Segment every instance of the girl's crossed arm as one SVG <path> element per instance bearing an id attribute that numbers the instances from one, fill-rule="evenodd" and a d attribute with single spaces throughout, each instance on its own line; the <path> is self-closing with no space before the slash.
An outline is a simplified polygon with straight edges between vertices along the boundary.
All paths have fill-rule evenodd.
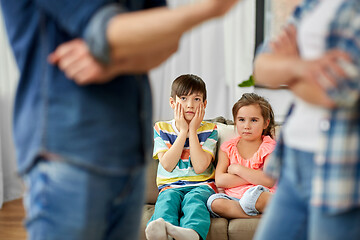
<path id="1" fill-rule="evenodd" d="M 227 169 L 227 171 L 231 174 L 237 175 L 246 181 L 254 185 L 262 185 L 270 188 L 274 186 L 275 182 L 275 180 L 266 175 L 262 170 L 257 170 L 246 167 L 239 164 L 231 164 Z M 265 163 L 266 165 L 266 160 Z"/>
<path id="2" fill-rule="evenodd" d="M 236 187 L 242 185 L 248 184 L 250 183 L 243 178 L 235 174 L 228 173 L 228 167 L 230 163 L 229 159 L 226 153 L 220 149 L 218 155 L 218 162 L 216 168 L 215 174 L 215 178 L 216 186 L 219 188 L 229 188 Z"/>

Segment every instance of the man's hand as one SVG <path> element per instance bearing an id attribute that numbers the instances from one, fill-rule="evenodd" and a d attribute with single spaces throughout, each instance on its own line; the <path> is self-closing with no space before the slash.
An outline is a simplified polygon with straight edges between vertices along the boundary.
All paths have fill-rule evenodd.
<path id="1" fill-rule="evenodd" d="M 325 91 L 330 88 L 335 88 L 337 85 L 337 79 L 341 79 L 347 76 L 344 70 L 340 65 L 340 61 L 350 62 L 350 58 L 348 54 L 340 50 L 331 50 L 326 52 L 323 56 L 317 59 L 313 60 L 301 60 L 294 66 L 295 80 L 307 81 L 311 83 L 316 85 Z"/>
<path id="2" fill-rule="evenodd" d="M 65 74 L 68 78 L 74 80 L 78 85 L 97 84 L 102 84 L 110 81 L 119 74 L 141 74 L 146 73 L 151 69 L 158 66 L 177 50 L 177 45 L 168 45 L 155 52 L 146 52 L 123 59 L 114 61 L 108 65 L 104 65 L 98 62 L 91 54 L 85 42 L 79 38 L 59 45 L 54 52 L 49 55 L 48 60 L 51 64 L 56 64 Z"/>
<path id="3" fill-rule="evenodd" d="M 56 64 L 65 74 L 68 78 L 73 80 L 80 85 L 84 85 L 94 83 L 104 83 L 111 80 L 115 74 L 115 70 L 110 67 L 100 64 L 90 53 L 88 48 L 86 44 L 83 40 L 79 39 L 74 39 L 74 40 L 61 44 L 54 52 L 49 55 L 48 60 L 51 64 Z"/>
<path id="4" fill-rule="evenodd" d="M 189 125 L 189 131 L 195 131 L 195 133 L 200 126 L 200 125 L 203 120 L 205 114 L 205 110 L 204 103 L 201 103 L 199 107 L 197 108 L 194 116 Z"/>
<path id="5" fill-rule="evenodd" d="M 287 25 L 279 35 L 277 38 L 270 42 L 270 47 L 274 54 L 280 54 L 286 56 L 299 57 L 299 53 L 297 45 L 297 35 L 296 28 L 292 25 Z"/>
<path id="6" fill-rule="evenodd" d="M 312 60 L 305 60 L 300 58 L 297 41 L 297 35 L 296 28 L 292 25 L 287 25 L 275 40 L 273 40 L 270 44 L 273 54 L 280 56 L 284 56 L 295 61 L 293 68 L 295 76 L 295 82 L 289 83 L 289 86 L 299 81 L 307 81 L 323 90 L 336 87 L 336 79 L 342 78 L 346 76 L 346 74 L 339 64 L 339 61 L 350 61 L 350 58 L 347 53 L 339 50 L 331 50 L 325 53 L 322 57 Z"/>

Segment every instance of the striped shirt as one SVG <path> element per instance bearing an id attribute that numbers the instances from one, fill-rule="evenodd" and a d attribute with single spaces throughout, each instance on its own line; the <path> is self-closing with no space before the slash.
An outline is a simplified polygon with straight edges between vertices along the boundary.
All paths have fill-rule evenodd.
<path id="1" fill-rule="evenodd" d="M 324 119 L 319 126 L 322 132 L 322 137 L 319 150 L 316 154 L 314 161 L 315 163 L 314 175 L 312 181 L 313 184 L 311 201 L 313 205 L 321 208 L 325 213 L 334 214 L 344 212 L 356 207 L 360 207 L 360 103 L 359 99 L 360 89 L 360 78 L 359 74 L 351 74 L 347 79 L 339 79 L 337 87 L 329 90 L 328 95 L 337 103 L 339 107 L 328 111 L 327 119 Z M 345 0 L 341 5 L 337 11 L 336 16 L 330 25 L 328 34 L 325 40 L 327 50 L 336 48 L 346 51 L 351 57 L 356 69 L 360 69 L 360 2 L 356 0 Z M 281 165 L 282 145 L 286 144 L 280 139 L 271 161 L 268 161 L 266 172 L 273 176 L 279 176 Z M 319 2 L 319 0 L 305 0 L 302 5 L 296 9 L 290 23 L 297 24 L 309 11 L 313 10 Z M 353 72 L 354 69 L 348 69 L 350 66 L 344 66 L 345 72 Z"/>
<path id="2" fill-rule="evenodd" d="M 189 139 L 187 138 L 180 158 L 175 168 L 170 172 L 166 171 L 161 164 L 158 164 L 157 179 L 157 184 L 159 191 L 162 191 L 169 188 L 173 188 L 189 186 L 207 185 L 216 191 L 216 189 L 214 181 L 215 169 L 212 163 L 209 166 L 203 173 L 199 174 L 195 173 L 191 161 L 189 145 Z M 153 158 L 158 160 L 158 153 L 165 152 L 171 148 L 177 138 L 179 132 L 178 131 L 175 126 L 175 120 L 163 122 L 157 122 L 154 127 L 154 147 Z M 218 133 L 216 125 L 213 123 L 203 121 L 197 131 L 198 138 L 203 150 L 211 155 L 214 160 L 215 158 L 216 146 L 218 138 Z"/>

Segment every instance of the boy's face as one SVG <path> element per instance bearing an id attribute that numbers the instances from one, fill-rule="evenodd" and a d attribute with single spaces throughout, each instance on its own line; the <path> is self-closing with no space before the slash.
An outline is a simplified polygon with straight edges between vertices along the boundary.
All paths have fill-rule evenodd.
<path id="1" fill-rule="evenodd" d="M 175 100 L 171 96 L 170 99 L 170 105 L 172 109 L 175 109 L 175 106 L 177 102 L 179 102 L 183 110 L 185 120 L 189 122 L 194 118 L 196 110 L 200 107 L 201 104 L 203 104 L 205 109 L 206 108 L 207 100 L 203 101 L 203 94 L 201 93 L 193 93 L 189 95 L 178 96 L 177 95 Z"/>

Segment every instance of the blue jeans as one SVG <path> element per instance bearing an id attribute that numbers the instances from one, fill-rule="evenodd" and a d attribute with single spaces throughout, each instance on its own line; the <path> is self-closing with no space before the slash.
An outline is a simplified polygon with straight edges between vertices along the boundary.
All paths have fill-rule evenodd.
<path id="1" fill-rule="evenodd" d="M 24 202 L 27 214 L 26 219 L 26 226 L 28 233 L 28 239 L 35 240 L 64 240 L 98 240 L 125 239 L 138 239 L 139 229 L 143 203 L 144 181 L 144 169 L 133 172 L 123 176 L 112 176 L 96 174 L 85 169 L 68 164 L 64 162 L 54 161 L 40 161 L 33 168 L 24 178 L 27 190 Z"/>
<path id="2" fill-rule="evenodd" d="M 335 240 L 351 239 L 349 240 L 359 239 L 360 233 L 360 209 L 358 208 L 343 214 L 335 215 L 327 215 L 322 213 L 321 209 L 310 204 L 313 168 L 313 160 L 314 154 L 285 147 L 284 150 L 282 172 L 279 181 L 277 190 L 264 213 L 254 238 L 256 240 L 300 240 L 304 239 L 315 240 Z"/>

